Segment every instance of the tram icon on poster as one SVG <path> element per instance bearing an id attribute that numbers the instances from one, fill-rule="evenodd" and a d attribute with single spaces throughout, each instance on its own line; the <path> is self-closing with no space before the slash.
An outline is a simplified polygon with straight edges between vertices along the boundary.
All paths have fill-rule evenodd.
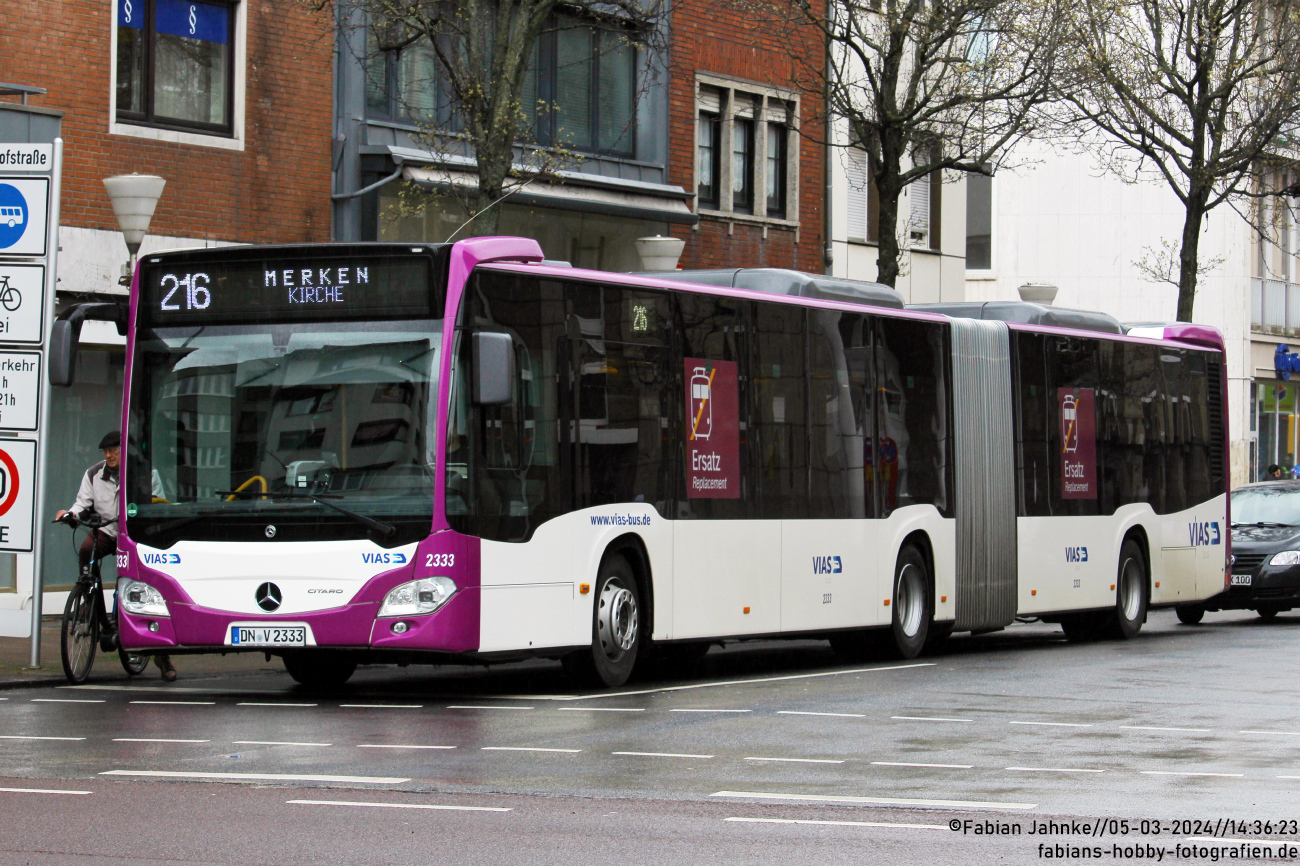
<path id="1" fill-rule="evenodd" d="M 704 367 L 695 367 L 690 382 L 691 440 L 708 440 L 712 432 L 712 410 L 711 387 L 715 371 Z"/>
<path id="2" fill-rule="evenodd" d="M 1075 395 L 1067 394 L 1062 398 L 1061 412 L 1063 453 L 1077 453 L 1079 441 L 1077 401 Z"/>

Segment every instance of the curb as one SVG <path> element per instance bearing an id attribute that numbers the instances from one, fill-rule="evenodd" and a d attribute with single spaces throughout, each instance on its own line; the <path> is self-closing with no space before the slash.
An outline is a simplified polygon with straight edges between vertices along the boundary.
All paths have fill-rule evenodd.
<path id="1" fill-rule="evenodd" d="M 61 675 L 42 675 L 34 675 L 28 679 L 21 678 L 5 679 L 0 679 L 0 691 L 30 687 L 51 687 L 66 683 L 66 678 Z"/>

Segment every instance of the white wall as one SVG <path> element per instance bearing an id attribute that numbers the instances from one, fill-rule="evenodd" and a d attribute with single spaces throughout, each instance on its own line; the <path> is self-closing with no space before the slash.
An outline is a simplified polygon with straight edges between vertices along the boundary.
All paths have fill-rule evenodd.
<path id="1" fill-rule="evenodd" d="M 1016 160 L 1023 168 L 1001 170 L 994 179 L 993 268 L 988 277 L 965 281 L 966 300 L 1018 300 L 1017 288 L 1027 282 L 1058 285 L 1057 306 L 1103 311 L 1122 321 L 1172 321 L 1176 318 L 1177 290 L 1173 285 L 1151 282 L 1137 268 L 1145 249 L 1159 250 L 1163 239 L 1179 243 L 1184 210 L 1174 195 L 1161 181 L 1127 183 L 1098 171 L 1090 157 L 1063 152 L 1041 142 L 1019 148 Z M 1200 278 L 1193 320 L 1218 327 L 1225 335 L 1229 381 L 1229 415 L 1234 485 L 1246 482 L 1249 391 L 1251 237 L 1247 224 L 1226 204 L 1211 212 L 1204 226 L 1199 251 L 1202 262 L 1223 261 Z"/>

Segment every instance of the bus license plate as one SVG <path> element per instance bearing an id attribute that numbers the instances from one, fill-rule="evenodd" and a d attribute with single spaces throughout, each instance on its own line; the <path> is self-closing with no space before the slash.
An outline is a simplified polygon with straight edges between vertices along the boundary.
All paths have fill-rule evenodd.
<path id="1" fill-rule="evenodd" d="M 306 646 L 306 627 L 247 627 L 231 626 L 231 644 L 237 646 Z"/>
<path id="2" fill-rule="evenodd" d="M 1235 574 L 1231 576 L 1231 586 L 1250 586 L 1252 583 L 1252 576 L 1248 574 Z"/>

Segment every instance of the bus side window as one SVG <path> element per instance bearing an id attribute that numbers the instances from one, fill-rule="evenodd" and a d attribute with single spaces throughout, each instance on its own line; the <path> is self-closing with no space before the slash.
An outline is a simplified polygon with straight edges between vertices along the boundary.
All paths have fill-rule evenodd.
<path id="1" fill-rule="evenodd" d="M 883 517 L 900 507 L 923 503 L 932 504 L 946 515 L 949 511 L 949 498 L 951 438 L 949 428 L 950 385 L 946 351 L 947 335 L 945 325 L 882 317 L 878 321 L 878 393 L 881 399 L 878 409 L 879 481 Z"/>
<path id="2" fill-rule="evenodd" d="M 1047 393 L 1046 338 L 1042 335 L 1011 331 L 1014 366 L 1014 385 L 1018 393 L 1013 403 L 1016 415 L 1020 516 L 1045 516 L 1051 513 L 1050 505 L 1051 475 L 1049 467 L 1053 457 L 1047 433 L 1054 415 Z"/>

